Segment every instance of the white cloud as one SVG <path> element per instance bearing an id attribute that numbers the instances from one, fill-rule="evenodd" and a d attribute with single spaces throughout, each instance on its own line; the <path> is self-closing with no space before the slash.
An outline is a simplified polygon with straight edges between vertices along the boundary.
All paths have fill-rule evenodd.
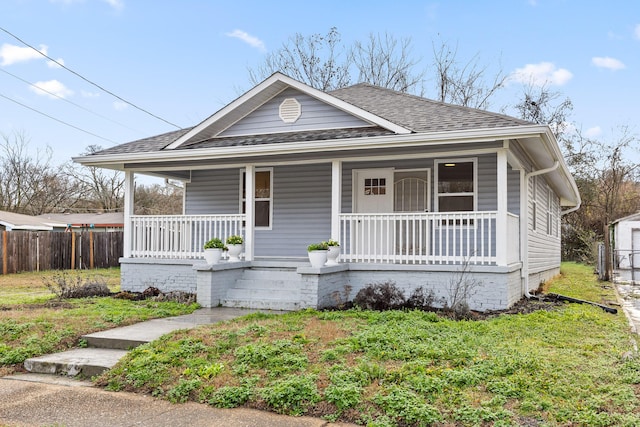
<path id="1" fill-rule="evenodd" d="M 128 108 L 128 104 L 122 101 L 114 101 L 113 104 L 114 109 L 118 111 L 122 111 Z"/>
<path id="2" fill-rule="evenodd" d="M 103 0 L 108 4 L 114 9 L 118 11 L 121 11 L 124 7 L 124 0 Z"/>
<path id="3" fill-rule="evenodd" d="M 526 84 L 529 84 L 537 86 L 556 85 L 560 86 L 566 84 L 574 76 L 571 72 L 563 68 L 557 68 L 552 62 L 542 62 L 537 64 L 528 64 L 521 68 L 516 69 L 510 76 L 510 80 Z"/>
<path id="4" fill-rule="evenodd" d="M 47 81 L 42 81 L 34 83 L 34 86 L 30 86 L 30 90 L 39 95 L 43 96 L 47 96 L 55 99 L 56 97 L 65 98 L 69 96 L 73 95 L 74 92 L 66 87 L 65 85 L 57 80 L 51 80 Z"/>
<path id="5" fill-rule="evenodd" d="M 584 132 L 584 136 L 588 138 L 595 138 L 599 137 L 602 133 L 602 130 L 599 125 L 588 129 Z"/>
<path id="6" fill-rule="evenodd" d="M 4 66 L 26 61 L 43 58 L 43 56 L 33 49 L 28 47 L 22 47 L 5 43 L 0 48 L 0 58 L 1 60 L 0 65 Z M 46 55 L 47 53 L 47 46 L 43 45 L 40 45 L 40 52 Z"/>
<path id="7" fill-rule="evenodd" d="M 635 25 L 634 34 L 635 38 L 640 40 L 640 24 Z"/>
<path id="8" fill-rule="evenodd" d="M 81 90 L 80 95 L 84 98 L 96 98 L 100 97 L 100 93 L 98 92 L 91 92 L 83 90 Z"/>
<path id="9" fill-rule="evenodd" d="M 262 52 L 266 52 L 266 48 L 264 42 L 258 38 L 253 36 L 242 30 L 237 29 L 232 32 L 226 34 L 226 36 L 240 39 L 251 46 L 257 48 Z"/>
<path id="10" fill-rule="evenodd" d="M 47 66 L 50 68 L 58 69 L 61 68 L 61 65 L 65 65 L 65 63 L 63 59 L 61 58 L 59 58 L 55 60 L 57 62 L 51 61 L 47 61 Z"/>
<path id="11" fill-rule="evenodd" d="M 614 58 L 608 57 L 592 57 L 592 63 L 598 67 L 605 68 L 615 71 L 625 68 L 625 64 L 619 60 Z"/>

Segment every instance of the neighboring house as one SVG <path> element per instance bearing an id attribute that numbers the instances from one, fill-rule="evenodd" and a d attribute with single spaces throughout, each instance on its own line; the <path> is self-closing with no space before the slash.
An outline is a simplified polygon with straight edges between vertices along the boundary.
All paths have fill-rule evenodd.
<path id="1" fill-rule="evenodd" d="M 41 219 L 33 216 L 4 211 L 0 211 L 0 230 L 13 231 L 21 230 L 22 231 L 52 231 L 55 227 L 64 225 L 56 222 Z"/>
<path id="2" fill-rule="evenodd" d="M 611 238 L 611 242 L 613 249 L 613 266 L 618 280 L 627 281 L 632 281 L 636 283 L 640 283 L 640 212 L 614 221 L 610 224 Z"/>
<path id="3" fill-rule="evenodd" d="M 362 83 L 326 93 L 276 73 L 194 127 L 139 140 L 74 159 L 81 164 L 125 171 L 125 256 L 121 259 L 122 289 L 141 291 L 148 286 L 196 292 L 202 306 L 224 305 L 290 309 L 332 306 L 340 299 L 351 298 L 367 284 L 391 281 L 408 294 L 420 285 L 438 298 L 448 298 L 456 281 L 473 284 L 467 303 L 475 310 L 505 309 L 560 271 L 560 220 L 563 208 L 574 209 L 580 205 L 580 195 L 549 127 L 494 113 L 446 104 Z M 133 216 L 134 174 L 151 174 L 185 182 L 184 214 L 179 216 Z M 202 262 L 202 245 L 208 238 L 242 234 L 245 240 L 244 261 L 210 266 Z M 314 269 L 306 261 L 306 245 L 331 238 L 341 243 L 341 264 Z"/>
<path id="4" fill-rule="evenodd" d="M 124 212 L 115 212 L 113 213 L 51 213 L 39 215 L 38 218 L 49 221 L 54 221 L 62 226 L 56 227 L 56 231 L 81 231 L 85 230 L 105 232 L 116 231 L 123 231 L 124 225 Z"/>

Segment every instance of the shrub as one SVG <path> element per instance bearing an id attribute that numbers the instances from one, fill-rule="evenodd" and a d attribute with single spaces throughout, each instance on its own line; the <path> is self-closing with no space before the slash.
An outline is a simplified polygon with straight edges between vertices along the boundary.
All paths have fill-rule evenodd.
<path id="1" fill-rule="evenodd" d="M 276 411 L 283 414 L 292 415 L 301 415 L 306 412 L 310 405 L 314 405 L 320 401 L 321 397 L 318 391 L 316 383 L 317 378 L 313 375 L 293 375 L 284 379 L 276 381 L 265 387 L 261 391 L 261 395 L 265 402 Z"/>
<path id="2" fill-rule="evenodd" d="M 383 283 L 376 283 L 368 285 L 358 292 L 354 300 L 354 305 L 367 310 L 388 310 L 402 307 L 406 301 L 403 293 L 391 280 Z"/>
<path id="3" fill-rule="evenodd" d="M 109 296 L 111 292 L 108 287 L 104 278 L 98 277 L 88 278 L 84 278 L 79 275 L 71 278 L 65 271 L 43 279 L 44 285 L 60 299 L 93 297 L 98 296 Z"/>

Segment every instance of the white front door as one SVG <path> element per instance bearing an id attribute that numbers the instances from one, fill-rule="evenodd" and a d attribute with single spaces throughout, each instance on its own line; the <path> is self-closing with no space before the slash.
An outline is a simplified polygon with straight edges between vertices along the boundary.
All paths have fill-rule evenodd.
<path id="1" fill-rule="evenodd" d="M 364 214 L 377 214 L 392 213 L 394 209 L 394 168 L 378 168 L 376 169 L 363 169 L 354 171 L 354 212 Z M 357 227 L 351 231 L 351 238 L 354 243 L 356 253 L 383 260 L 388 258 L 391 253 L 394 240 L 395 228 L 390 220 L 380 215 L 367 215 L 358 220 Z"/>

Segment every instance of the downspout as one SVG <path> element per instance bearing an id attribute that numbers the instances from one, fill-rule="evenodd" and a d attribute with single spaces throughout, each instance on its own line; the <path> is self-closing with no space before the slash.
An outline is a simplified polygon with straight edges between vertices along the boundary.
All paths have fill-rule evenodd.
<path id="1" fill-rule="evenodd" d="M 521 278 L 524 282 L 524 297 L 531 298 L 532 296 L 529 291 L 528 256 L 528 208 L 529 200 L 528 185 L 530 177 L 546 174 L 556 170 L 560 165 L 559 161 L 555 161 L 554 165 L 548 168 L 533 171 L 525 174 L 521 182 L 521 204 L 520 209 L 521 213 L 520 230 L 520 248 L 522 264 L 521 274 Z"/>

